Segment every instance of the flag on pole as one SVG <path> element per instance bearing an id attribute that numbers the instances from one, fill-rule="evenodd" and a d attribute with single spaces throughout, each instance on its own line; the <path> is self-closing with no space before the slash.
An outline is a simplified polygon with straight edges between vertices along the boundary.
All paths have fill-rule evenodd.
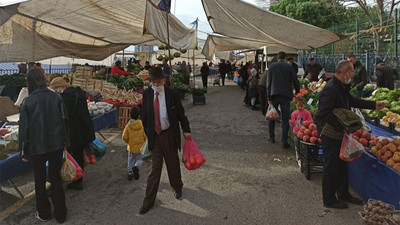
<path id="1" fill-rule="evenodd" d="M 198 22 L 197 18 L 194 22 L 190 23 L 187 27 L 190 29 L 197 30 L 198 28 Z"/>
<path id="2" fill-rule="evenodd" d="M 148 0 L 148 2 L 152 4 L 155 7 L 161 10 L 165 11 L 170 12 L 171 4 L 171 0 Z"/>

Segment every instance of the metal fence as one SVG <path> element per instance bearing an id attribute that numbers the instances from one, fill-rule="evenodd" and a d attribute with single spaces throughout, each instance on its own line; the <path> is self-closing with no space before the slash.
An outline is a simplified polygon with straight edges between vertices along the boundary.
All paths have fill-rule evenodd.
<path id="1" fill-rule="evenodd" d="M 71 69 L 60 69 L 52 68 L 54 69 L 49 70 L 51 69 L 44 69 L 44 73 L 46 74 L 51 73 L 70 73 L 71 71 Z M 19 73 L 19 69 L 11 69 L 3 70 L 5 69 L 0 69 L 0 75 L 8 75 L 12 74 Z"/>
<path id="2" fill-rule="evenodd" d="M 373 53 L 367 53 L 363 54 L 356 55 L 358 61 L 360 61 L 366 68 L 368 77 L 374 76 L 376 67 L 375 63 L 377 58 L 383 59 L 386 64 L 395 68 L 399 68 L 400 64 L 399 57 L 394 54 L 388 53 L 375 54 Z M 309 63 L 309 58 L 315 58 L 316 62 L 320 64 L 325 67 L 327 72 L 334 73 L 335 67 L 340 60 L 347 59 L 347 54 L 342 54 L 340 55 L 299 55 L 298 60 L 299 66 L 302 67 Z"/>

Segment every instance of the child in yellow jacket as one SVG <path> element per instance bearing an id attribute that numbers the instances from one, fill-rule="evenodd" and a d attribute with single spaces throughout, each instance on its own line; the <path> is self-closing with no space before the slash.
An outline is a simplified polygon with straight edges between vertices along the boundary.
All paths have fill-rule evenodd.
<path id="1" fill-rule="evenodd" d="M 142 158 L 140 150 L 146 139 L 146 135 L 144 131 L 144 128 L 140 119 L 140 108 L 134 106 L 130 111 L 131 119 L 125 127 L 122 136 L 123 140 L 127 143 L 128 159 L 128 180 L 132 180 L 133 177 L 137 181 L 139 178 L 139 168 L 142 163 Z"/>

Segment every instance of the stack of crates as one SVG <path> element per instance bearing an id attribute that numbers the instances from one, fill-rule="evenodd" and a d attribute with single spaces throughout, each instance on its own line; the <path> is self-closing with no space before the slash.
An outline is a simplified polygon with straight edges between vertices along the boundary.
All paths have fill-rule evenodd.
<path id="1" fill-rule="evenodd" d="M 75 76 L 76 78 L 80 78 L 89 79 L 93 77 L 93 68 L 89 66 L 76 66 L 75 72 Z"/>
<path id="2" fill-rule="evenodd" d="M 301 162 L 301 171 L 305 176 L 307 180 L 311 180 L 311 173 L 315 173 L 322 172 L 323 170 L 323 161 L 322 163 L 323 148 L 322 146 L 309 143 L 301 141 L 299 141 L 299 144 L 300 150 L 299 150 Z"/>
<path id="3" fill-rule="evenodd" d="M 119 105 L 117 106 L 118 110 L 118 128 L 119 128 L 123 129 L 129 121 L 131 119 L 130 114 L 131 108 L 133 107 L 127 106 Z"/>

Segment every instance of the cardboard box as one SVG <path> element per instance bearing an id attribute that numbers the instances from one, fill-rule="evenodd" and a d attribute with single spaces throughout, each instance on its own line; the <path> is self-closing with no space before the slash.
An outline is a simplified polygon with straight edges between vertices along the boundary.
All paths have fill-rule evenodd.
<path id="1" fill-rule="evenodd" d="M 20 112 L 14 104 L 9 97 L 0 97 L 0 104 L 2 109 L 0 111 L 0 121 L 5 121 L 7 116 L 11 116 L 12 115 L 17 114 Z"/>

